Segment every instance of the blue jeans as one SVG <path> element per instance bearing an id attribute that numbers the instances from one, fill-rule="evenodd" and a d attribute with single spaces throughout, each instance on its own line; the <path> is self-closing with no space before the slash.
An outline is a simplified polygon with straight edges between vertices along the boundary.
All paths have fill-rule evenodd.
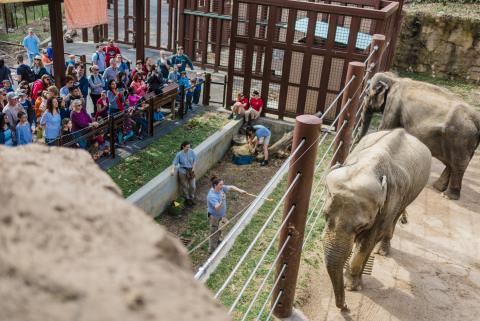
<path id="1" fill-rule="evenodd" d="M 40 55 L 38 54 L 32 53 L 28 53 L 29 63 L 30 66 L 32 66 L 34 62 L 34 58 L 36 55 Z"/>

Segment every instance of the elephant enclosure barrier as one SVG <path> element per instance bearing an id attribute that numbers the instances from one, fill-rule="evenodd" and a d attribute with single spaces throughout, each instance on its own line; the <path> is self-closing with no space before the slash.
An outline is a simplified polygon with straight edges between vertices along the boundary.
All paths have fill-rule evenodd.
<path id="1" fill-rule="evenodd" d="M 225 303 L 236 320 L 268 320 L 274 315 L 280 318 L 289 317 L 292 313 L 301 255 L 305 246 L 312 238 L 322 217 L 325 203 L 326 188 L 324 182 L 326 172 L 332 165 L 343 162 L 353 148 L 361 123 L 362 102 L 369 89 L 369 80 L 377 71 L 383 71 L 382 60 L 386 58 L 387 46 L 385 35 L 373 35 L 371 50 L 364 61 L 349 63 L 344 87 L 327 108 L 323 115 L 302 115 L 297 117 L 291 154 L 257 198 L 232 217 L 227 224 L 236 222 L 219 246 L 199 269 L 195 277 L 205 282 L 222 260 L 227 260 L 238 236 L 246 224 L 255 214 L 255 203 L 266 197 L 269 186 L 280 181 L 288 168 L 288 178 L 285 190 L 250 242 L 246 249 L 242 249 L 234 264 L 220 268 L 224 273 L 227 268 L 226 276 L 219 287 L 214 289 L 215 297 Z M 341 105 L 338 115 L 326 126 L 321 127 L 326 115 L 336 106 L 337 102 Z M 214 235 L 210 235 L 192 248 L 188 252 L 193 253 L 206 243 Z M 248 260 L 253 254 L 257 256 L 253 266 Z M 237 278 L 245 277 L 245 282 L 237 284 Z M 283 205 L 283 215 L 278 213 Z"/>

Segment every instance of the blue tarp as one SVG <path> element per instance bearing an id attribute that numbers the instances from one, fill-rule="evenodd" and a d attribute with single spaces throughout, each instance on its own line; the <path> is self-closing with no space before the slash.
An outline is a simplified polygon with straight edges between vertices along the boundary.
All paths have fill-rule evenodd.
<path id="1" fill-rule="evenodd" d="M 349 36 L 350 29 L 345 27 L 337 26 L 335 36 L 335 42 L 342 44 L 347 45 Z M 359 49 L 364 50 L 368 47 L 372 40 L 372 36 L 366 33 L 358 32 L 356 42 L 356 48 Z M 317 20 L 315 28 L 315 37 L 327 39 L 328 31 L 328 23 Z M 295 29 L 297 31 L 306 33 L 307 31 L 309 18 L 308 17 L 296 20 Z"/>

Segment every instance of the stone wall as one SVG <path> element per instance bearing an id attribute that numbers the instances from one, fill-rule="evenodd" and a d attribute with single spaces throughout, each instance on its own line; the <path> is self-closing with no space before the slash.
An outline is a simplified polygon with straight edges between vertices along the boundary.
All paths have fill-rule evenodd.
<path id="1" fill-rule="evenodd" d="M 88 153 L 80 149 L 54 148 L 31 144 L 24 147 L 8 148 L 0 146 L 0 169 L 2 180 L 0 197 L 0 320 L 17 321 L 63 321 L 67 320 L 88 321 L 157 321 L 164 320 L 187 321 L 231 321 L 226 311 L 205 287 L 194 279 L 185 247 L 162 227 L 140 210 L 125 201 L 119 189 L 108 175 L 99 169 Z"/>
<path id="2" fill-rule="evenodd" d="M 435 77 L 461 79 L 473 82 L 480 82 L 480 21 L 476 20 L 450 16 L 446 14 L 441 15 L 407 10 L 404 14 L 401 33 L 397 46 L 393 68 L 402 71 L 409 71 L 430 74 Z"/>

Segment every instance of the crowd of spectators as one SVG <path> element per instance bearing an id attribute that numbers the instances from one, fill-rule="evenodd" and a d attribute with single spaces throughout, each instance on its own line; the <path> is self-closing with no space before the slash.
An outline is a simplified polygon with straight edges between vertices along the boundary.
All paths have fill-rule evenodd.
<path id="1" fill-rule="evenodd" d="M 123 127 L 116 133 L 115 141 L 121 145 L 135 136 L 142 140 L 146 134 L 148 125 L 144 111 L 146 107 L 145 95 L 150 92 L 159 95 L 166 84 L 174 82 L 186 88 L 185 105 L 187 110 L 199 103 L 202 79 L 199 75 L 191 80 L 187 75 L 186 68 L 194 69 L 193 63 L 179 46 L 175 54 L 169 56 L 162 50 L 156 63 L 150 56 L 144 60 L 137 60 L 134 65 L 123 56 L 120 49 L 110 40 L 105 44 L 98 44 L 95 51 L 91 56 L 92 64 L 89 68 L 74 55 L 69 55 L 65 62 L 64 71 L 53 70 L 53 53 L 50 48 L 39 51 L 40 40 L 30 28 L 23 42 L 28 60 L 24 61 L 24 55 L 18 55 L 16 70 L 12 70 L 0 59 L 0 143 L 9 146 L 21 145 L 36 142 L 58 146 L 60 137 L 62 143 L 75 141 L 71 146 L 88 149 L 93 148 L 92 153 L 96 159 L 108 150 L 108 141 L 104 137 L 82 138 L 87 130 L 97 127 L 109 116 L 123 112 L 125 115 Z M 62 72 L 64 81 L 61 88 L 55 87 L 53 77 L 55 72 Z M 154 112 L 154 120 L 160 120 L 165 117 L 159 110 Z M 179 94 L 177 100 L 181 99 Z"/>

